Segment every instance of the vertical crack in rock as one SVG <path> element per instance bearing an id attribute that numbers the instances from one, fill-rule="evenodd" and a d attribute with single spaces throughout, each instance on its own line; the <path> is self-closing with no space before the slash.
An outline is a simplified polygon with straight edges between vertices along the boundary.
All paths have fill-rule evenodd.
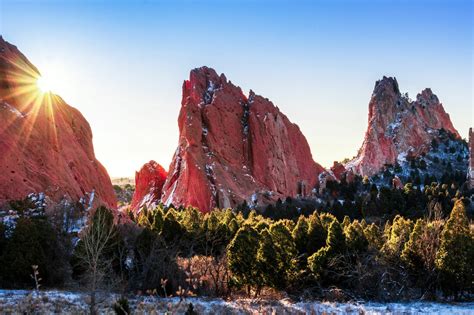
<path id="1" fill-rule="evenodd" d="M 209 144 L 207 138 L 208 132 L 208 128 L 207 118 L 205 114 L 205 108 L 200 108 L 201 117 L 202 131 L 201 144 L 206 160 L 205 169 L 205 173 L 208 180 L 214 202 L 211 199 L 210 203 L 210 207 L 219 207 L 219 202 L 218 191 L 216 185 L 215 176 L 213 168 L 213 154 L 209 148 Z M 214 92 L 216 89 L 216 87 L 212 80 L 208 80 L 208 85 L 204 94 L 203 98 L 204 104 L 211 104 L 214 96 Z"/>
<path id="2" fill-rule="evenodd" d="M 250 111 L 250 107 L 253 102 L 255 96 L 254 92 L 250 89 L 249 97 L 247 101 L 242 101 L 241 104 L 243 108 L 243 114 L 241 119 L 243 136 L 242 140 L 244 160 L 244 164 L 249 174 L 252 174 L 252 142 L 251 144 L 252 139 L 250 135 L 250 128 L 249 121 Z"/>

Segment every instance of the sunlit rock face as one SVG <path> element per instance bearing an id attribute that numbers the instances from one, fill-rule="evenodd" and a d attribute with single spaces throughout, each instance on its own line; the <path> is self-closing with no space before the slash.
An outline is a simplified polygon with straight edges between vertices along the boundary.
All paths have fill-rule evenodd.
<path id="1" fill-rule="evenodd" d="M 248 97 L 222 74 L 218 75 L 213 69 L 202 67 L 191 71 L 189 80 L 184 81 L 183 90 L 182 105 L 178 120 L 179 128 L 179 143 L 170 166 L 168 176 L 163 188 L 162 202 L 167 205 L 171 204 L 184 206 L 191 205 L 206 213 L 216 207 L 222 208 L 234 206 L 243 202 L 259 204 L 275 200 L 280 197 L 303 195 L 308 195 L 317 182 L 318 174 L 324 170 L 320 165 L 314 162 L 307 142 L 297 125 L 293 124 L 269 100 L 250 92 Z"/>
<path id="2" fill-rule="evenodd" d="M 363 176 L 376 174 L 387 164 L 393 165 L 404 160 L 408 157 L 416 157 L 428 151 L 433 139 L 437 139 L 441 128 L 453 134 L 456 138 L 460 139 L 459 133 L 454 127 L 449 116 L 445 111 L 437 96 L 428 88 L 419 93 L 414 101 L 410 100 L 407 95 L 401 94 L 396 79 L 385 77 L 376 83 L 369 105 L 368 126 L 363 143 L 356 157 L 345 165 L 346 169 Z"/>
<path id="3" fill-rule="evenodd" d="M 16 47 L 0 38 L 0 203 L 4 204 L 10 200 L 22 199 L 30 193 L 45 193 L 52 201 L 58 201 L 64 197 L 76 201 L 86 196 L 95 198 L 94 205 L 105 205 L 111 208 L 116 208 L 116 201 L 110 178 L 105 169 L 95 157 L 90 126 L 80 112 L 67 104 L 58 96 L 51 93 L 41 94 L 35 83 L 39 75 L 38 71 Z"/>
<path id="4" fill-rule="evenodd" d="M 167 175 L 166 170 L 158 163 L 152 160 L 152 161 L 145 163 L 139 171 L 135 175 L 135 191 L 132 199 L 131 208 L 134 211 L 139 211 L 143 207 L 149 208 L 159 203 L 162 192 L 162 188 L 165 182 Z"/>

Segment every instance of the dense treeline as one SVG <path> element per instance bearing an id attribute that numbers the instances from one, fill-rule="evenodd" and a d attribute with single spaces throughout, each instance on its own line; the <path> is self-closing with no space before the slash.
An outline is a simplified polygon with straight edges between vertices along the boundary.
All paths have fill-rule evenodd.
<path id="1" fill-rule="evenodd" d="M 467 199 L 457 199 L 448 215 L 430 216 L 414 220 L 398 215 L 382 224 L 344 217 L 340 220 L 332 214 L 315 212 L 292 220 L 267 218 L 253 211 L 245 215 L 228 209 L 202 214 L 195 208 L 177 209 L 160 206 L 153 209 L 143 209 L 136 215 L 121 219 L 120 224 L 110 211 L 104 208 L 97 209 L 77 239 L 61 230 L 55 222 L 43 216 L 19 219 L 12 235 L 0 234 L 0 280 L 2 287 L 32 287 L 31 266 L 37 264 L 44 286 L 84 287 L 94 294 L 108 289 L 123 292 L 145 292 L 163 295 L 199 295 L 228 296 L 232 294 L 257 295 L 284 291 L 295 296 L 332 299 L 345 299 L 358 298 L 388 300 L 448 297 L 465 298 L 473 293 L 474 247 L 474 236 L 466 211 Z"/>
<path id="2" fill-rule="evenodd" d="M 344 179 L 340 182 L 330 181 L 323 193 L 314 198 L 305 199 L 288 197 L 284 200 L 280 200 L 263 208 L 259 209 L 263 216 L 275 219 L 289 219 L 296 220 L 301 214 L 308 216 L 316 209 L 319 213 L 327 212 L 332 214 L 339 220 L 343 220 L 346 215 L 351 219 L 368 219 L 377 221 L 382 224 L 387 220 L 393 220 L 397 214 L 415 220 L 419 218 L 440 219 L 448 216 L 454 204 L 454 200 L 464 197 L 468 199 L 472 196 L 473 190 L 469 189 L 465 183 L 465 175 L 460 183 L 454 178 L 449 177 L 446 183 L 433 182 L 422 187 L 409 182 L 401 188 L 378 186 L 370 182 L 369 178 L 363 178 L 356 176 L 349 184 Z M 247 215 L 251 210 L 248 204 L 244 203 L 236 208 Z M 474 214 L 468 211 L 468 215 L 471 219 Z"/>

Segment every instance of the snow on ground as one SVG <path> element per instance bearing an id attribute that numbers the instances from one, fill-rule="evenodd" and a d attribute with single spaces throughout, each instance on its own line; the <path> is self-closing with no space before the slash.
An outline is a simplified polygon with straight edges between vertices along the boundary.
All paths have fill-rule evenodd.
<path id="1" fill-rule="evenodd" d="M 181 300 L 177 297 L 169 298 L 163 298 L 152 296 L 135 296 L 128 297 L 131 308 L 135 314 L 161 314 L 166 313 L 183 314 L 188 310 L 190 303 L 198 314 L 372 314 L 391 314 L 395 315 L 402 314 L 458 314 L 463 315 L 474 314 L 474 302 L 468 303 L 449 303 L 422 302 L 400 303 L 339 303 L 306 301 L 295 303 L 288 299 L 278 300 L 250 299 L 239 299 L 230 301 L 214 298 L 189 298 Z M 33 291 L 21 290 L 0 290 L 0 314 L 38 313 L 86 314 L 88 310 L 88 297 L 86 293 L 62 291 L 41 291 L 37 293 Z M 113 314 L 112 305 L 119 296 L 115 294 L 109 294 L 99 308 L 100 314 Z"/>

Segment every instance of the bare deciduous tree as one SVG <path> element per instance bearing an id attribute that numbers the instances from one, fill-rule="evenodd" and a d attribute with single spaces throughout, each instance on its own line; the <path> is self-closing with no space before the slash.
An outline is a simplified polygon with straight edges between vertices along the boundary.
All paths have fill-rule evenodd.
<path id="1" fill-rule="evenodd" d="M 111 286 L 112 263 L 115 258 L 111 252 L 117 241 L 117 231 L 113 223 L 113 216 L 109 211 L 103 208 L 98 208 L 88 224 L 81 233 L 81 242 L 78 246 L 82 247 L 75 252 L 79 262 L 86 270 L 85 276 L 90 294 L 90 314 L 97 314 L 97 294 L 99 290 L 103 290 L 107 286 Z"/>

